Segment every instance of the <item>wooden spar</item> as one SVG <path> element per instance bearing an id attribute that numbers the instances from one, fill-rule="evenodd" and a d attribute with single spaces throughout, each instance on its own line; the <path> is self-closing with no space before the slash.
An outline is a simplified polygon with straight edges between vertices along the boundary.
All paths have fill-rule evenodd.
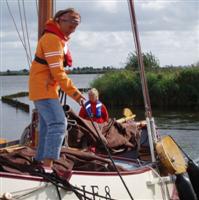
<path id="1" fill-rule="evenodd" d="M 142 89 L 144 98 L 144 100 L 146 115 L 147 117 L 151 117 L 152 116 L 152 112 L 151 107 L 149 95 L 147 83 L 145 73 L 143 58 L 141 48 L 139 36 L 138 32 L 138 28 L 136 18 L 134 6 L 133 0 L 129 0 L 129 7 L 130 11 L 131 19 L 132 30 L 134 35 L 135 45 L 138 62 L 138 64 L 140 67 L 140 73 L 142 85 Z"/>
<path id="2" fill-rule="evenodd" d="M 154 143 L 158 142 L 157 141 L 157 137 L 154 120 L 152 116 L 152 112 L 149 95 L 147 82 L 145 74 L 144 64 L 143 59 L 140 42 L 138 31 L 137 23 L 136 19 L 135 8 L 133 0 L 128 0 L 129 4 L 129 8 L 131 20 L 132 30 L 134 37 L 134 39 L 136 51 L 138 62 L 138 64 L 140 68 L 140 74 L 142 89 L 144 100 L 145 110 L 147 126 L 148 134 L 149 141 L 151 154 L 152 162 L 155 162 L 156 160 L 154 151 Z"/>
<path id="3" fill-rule="evenodd" d="M 39 7 L 38 24 L 38 41 L 41 36 L 42 36 L 44 29 L 45 24 L 47 20 L 53 16 L 53 0 L 39 0 Z"/>

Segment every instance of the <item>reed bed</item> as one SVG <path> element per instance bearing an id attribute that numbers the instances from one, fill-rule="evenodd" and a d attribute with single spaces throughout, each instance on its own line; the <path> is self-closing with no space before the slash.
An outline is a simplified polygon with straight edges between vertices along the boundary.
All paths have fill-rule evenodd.
<path id="1" fill-rule="evenodd" d="M 161 107 L 179 107 L 183 106 L 193 108 L 199 108 L 199 67 L 188 67 L 186 68 L 160 68 L 156 70 L 146 72 L 148 87 L 152 106 Z M 100 93 L 100 99 L 108 106 L 143 106 L 143 97 L 139 72 L 128 70 L 121 70 L 104 74 L 104 75 L 98 78 L 91 83 L 91 87 L 94 87 L 98 89 Z"/>

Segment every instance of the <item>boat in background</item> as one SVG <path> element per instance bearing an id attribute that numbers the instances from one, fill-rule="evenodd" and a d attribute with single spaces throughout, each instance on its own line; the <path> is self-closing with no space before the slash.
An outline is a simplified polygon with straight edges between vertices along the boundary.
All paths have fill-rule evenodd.
<path id="1" fill-rule="evenodd" d="M 131 17 L 136 49 L 140 67 L 140 71 L 145 107 L 146 121 L 145 126 L 140 127 L 141 123 L 126 117 L 118 122 L 123 128 L 130 124 L 136 124 L 139 128 L 140 137 L 136 148 L 129 152 L 125 156 L 123 151 L 118 153 L 119 157 L 115 156 L 103 141 L 102 136 L 91 118 L 90 124 L 93 128 L 96 139 L 96 144 L 100 143 L 104 148 L 105 153 L 101 154 L 91 151 L 85 151 L 79 148 L 72 148 L 63 146 L 60 160 L 54 162 L 54 172 L 50 173 L 42 166 L 34 163 L 35 148 L 31 148 L 23 145 L 9 146 L 0 149 L 0 180 L 1 184 L 0 199 L 53 199 L 68 199 L 73 200 L 80 199 L 84 200 L 88 199 L 92 200 L 103 199 L 109 200 L 113 199 L 118 200 L 155 199 L 172 200 L 183 199 L 195 200 L 199 197 L 198 186 L 199 169 L 197 164 L 192 161 L 180 148 L 170 136 L 160 138 L 157 134 L 151 108 L 143 62 L 133 1 L 129 0 L 129 8 Z M 52 16 L 53 0 L 48 0 L 44 1 L 40 0 L 39 3 L 39 38 L 42 34 L 45 21 Z M 150 154 L 150 156 L 143 160 L 140 152 L 132 159 L 133 151 L 139 147 L 144 137 Z M 34 122 L 28 131 L 36 128 L 35 123 Z M 185 176 L 186 172 L 189 174 L 191 181 Z M 67 113 L 67 110 L 64 104 L 63 108 Z M 32 143 L 33 142 L 35 138 L 31 138 Z M 71 161 L 73 164 L 71 169 Z"/>

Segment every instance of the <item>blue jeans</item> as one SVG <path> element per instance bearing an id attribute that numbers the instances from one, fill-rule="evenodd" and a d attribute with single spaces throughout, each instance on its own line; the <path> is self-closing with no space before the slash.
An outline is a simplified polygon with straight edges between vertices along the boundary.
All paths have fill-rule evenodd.
<path id="1" fill-rule="evenodd" d="M 60 155 L 61 148 L 66 132 L 67 123 L 63 109 L 58 99 L 42 99 L 44 100 L 40 100 L 34 101 L 35 106 L 38 111 L 39 115 L 39 138 L 37 152 L 36 156 L 36 160 L 40 161 L 46 159 L 50 159 L 54 160 L 59 159 Z"/>

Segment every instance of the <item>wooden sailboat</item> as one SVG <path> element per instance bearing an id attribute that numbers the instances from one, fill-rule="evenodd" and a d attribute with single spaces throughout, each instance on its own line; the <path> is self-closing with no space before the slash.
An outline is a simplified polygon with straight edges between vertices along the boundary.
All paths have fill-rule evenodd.
<path id="1" fill-rule="evenodd" d="M 1 184 L 0 199 L 53 199 L 66 199 L 71 200 L 80 199 L 84 200 L 89 199 L 107 199 L 123 200 L 136 199 L 165 199 L 163 200 L 176 199 L 186 196 L 185 194 L 178 195 L 175 183 L 176 177 L 182 177 L 180 175 L 186 172 L 186 164 L 180 150 L 175 144 L 175 143 L 169 136 L 162 139 L 157 138 L 154 122 L 152 115 L 145 77 L 144 74 L 144 68 L 142 58 L 134 9 L 133 2 L 129 0 L 129 6 L 133 23 L 132 25 L 136 43 L 136 47 L 140 65 L 141 65 L 141 76 L 146 112 L 146 118 L 149 144 L 150 146 L 151 160 L 146 162 L 136 159 L 130 159 L 118 157 L 112 157 L 109 153 L 106 159 L 110 158 L 113 166 L 117 166 L 122 168 L 122 171 L 115 170 L 109 171 L 73 170 L 57 175 L 44 172 L 37 170 L 33 170 L 32 173 L 27 173 L 31 170 L 26 169 L 24 173 L 16 173 L 21 170 L 20 165 L 16 166 L 12 172 L 5 171 L 5 165 L 8 170 L 10 162 L 5 160 L 5 156 L 0 156 L 0 162 L 2 165 L 2 169 L 0 172 L 0 182 Z M 39 1 L 40 14 L 41 20 L 39 20 L 39 38 L 43 32 L 42 28 L 46 20 L 52 16 L 52 0 L 41 1 Z M 11 148 L 2 149 L 2 155 L 5 151 L 10 154 L 26 147 Z M 197 199 L 192 187 L 187 193 L 189 199 Z M 166 174 L 160 172 L 160 168 L 166 168 Z M 181 187 L 178 184 L 177 189 L 185 188 L 185 186 Z M 97 158 L 101 157 L 97 154 Z M 75 151 L 79 150 L 71 150 Z"/>

